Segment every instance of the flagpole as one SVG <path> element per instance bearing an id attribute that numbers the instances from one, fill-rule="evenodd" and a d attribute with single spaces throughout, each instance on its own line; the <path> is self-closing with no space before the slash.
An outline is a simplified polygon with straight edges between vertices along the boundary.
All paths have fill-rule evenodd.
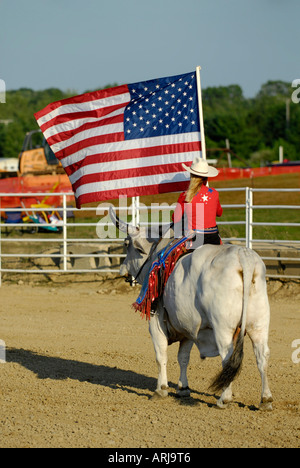
<path id="1" fill-rule="evenodd" d="M 200 128 L 201 144 L 202 158 L 206 160 L 206 152 L 205 135 L 204 130 L 203 113 L 202 100 L 201 85 L 200 74 L 201 66 L 197 66 L 196 69 L 197 92 L 198 100 L 199 118 L 200 124 Z"/>

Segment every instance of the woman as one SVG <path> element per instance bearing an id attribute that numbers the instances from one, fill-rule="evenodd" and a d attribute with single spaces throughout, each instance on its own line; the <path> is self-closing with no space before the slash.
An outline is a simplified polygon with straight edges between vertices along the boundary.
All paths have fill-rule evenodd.
<path id="1" fill-rule="evenodd" d="M 151 315 L 156 313 L 157 305 L 169 276 L 173 270 L 176 262 L 186 250 L 182 249 L 183 243 L 187 251 L 192 250 L 205 244 L 212 244 L 221 245 L 221 241 L 216 223 L 216 216 L 221 216 L 223 211 L 219 201 L 219 197 L 218 193 L 215 189 L 207 187 L 207 183 L 208 177 L 216 177 L 218 174 L 218 170 L 208 165 L 204 159 L 197 158 L 190 168 L 183 164 L 182 165 L 191 175 L 190 183 L 187 191 L 180 195 L 173 215 L 174 229 L 174 237 L 189 236 L 188 242 L 182 241 L 181 245 L 175 244 L 176 248 L 172 251 L 174 256 L 170 257 L 166 268 L 165 262 L 160 259 L 158 270 L 152 275 L 151 282 L 148 278 L 148 286 L 146 298 L 134 304 L 135 308 L 143 312 L 148 310 Z M 161 273 L 160 265 L 165 265 Z M 144 301 L 143 305 L 140 304 Z M 159 277 L 157 271 L 159 271 Z"/>
<path id="2" fill-rule="evenodd" d="M 195 231 L 196 244 L 194 243 L 193 248 L 203 244 L 213 244 L 220 245 L 222 242 L 220 238 L 218 228 L 216 224 L 216 217 L 220 217 L 223 211 L 219 201 L 219 195 L 216 190 L 207 186 L 207 181 L 209 177 L 216 177 L 218 174 L 218 170 L 208 165 L 205 159 L 197 158 L 190 168 L 183 164 L 182 165 L 191 175 L 190 182 L 188 190 L 180 195 L 173 215 L 173 219 L 175 226 L 175 237 L 179 237 L 191 231 Z"/>

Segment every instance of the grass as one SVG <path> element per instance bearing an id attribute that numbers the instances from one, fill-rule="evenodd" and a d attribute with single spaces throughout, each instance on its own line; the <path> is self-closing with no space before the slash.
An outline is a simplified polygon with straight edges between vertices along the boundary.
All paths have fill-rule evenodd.
<path id="1" fill-rule="evenodd" d="M 261 209 L 257 208 L 253 210 L 253 222 L 264 223 L 264 226 L 253 226 L 253 237 L 257 239 L 286 240 L 300 240 L 300 227 L 268 226 L 266 223 L 300 223 L 300 210 L 294 209 Z M 292 174 L 264 177 L 246 180 L 241 179 L 233 181 L 215 182 L 213 186 L 217 189 L 220 188 L 231 188 L 248 186 L 255 189 L 264 188 L 284 189 L 287 188 L 299 188 L 300 186 L 300 173 Z M 265 192 L 253 192 L 253 206 L 266 205 L 277 205 L 300 206 L 300 188 L 299 192 L 283 192 L 279 191 Z M 245 204 L 245 192 L 220 192 L 220 200 L 222 205 L 233 203 L 238 204 Z M 241 226 L 234 226 L 226 227 L 220 226 L 221 237 L 245 237 L 245 228 Z M 223 211 L 222 221 L 236 221 L 245 219 L 245 210 L 228 208 Z"/>

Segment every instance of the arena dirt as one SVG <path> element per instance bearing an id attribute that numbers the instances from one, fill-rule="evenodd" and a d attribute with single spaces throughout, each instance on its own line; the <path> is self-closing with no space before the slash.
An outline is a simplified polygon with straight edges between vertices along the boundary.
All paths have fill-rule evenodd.
<path id="1" fill-rule="evenodd" d="M 84 277 L 41 284 L 5 283 L 1 286 L 0 337 L 6 344 L 6 362 L 0 365 L 0 396 L 1 400 L 0 429 L 1 433 L 0 444 L 1 448 L 40 447 L 172 448 L 223 447 L 300 447 L 299 388 L 300 365 L 292 361 L 292 342 L 300 338 L 300 284 L 271 282 L 269 288 L 272 315 L 270 337 L 271 358 L 269 368 L 270 384 L 274 399 L 274 411 L 269 413 L 258 411 L 260 396 L 260 379 L 249 338 L 245 339 L 245 355 L 242 372 L 234 385 L 234 402 L 227 410 L 221 410 L 216 407 L 217 396 L 208 390 L 212 378 L 220 368 L 219 358 L 200 361 L 196 348 L 193 348 L 189 370 L 189 381 L 192 393 L 190 398 L 180 399 L 176 398 L 176 385 L 179 373 L 176 358 L 178 346 L 174 343 L 169 349 L 168 371 L 170 390 L 169 398 L 162 400 L 150 399 L 156 387 L 157 370 L 154 353 L 146 322 L 131 307 L 140 289 L 127 287 L 121 280 L 93 281 Z"/>

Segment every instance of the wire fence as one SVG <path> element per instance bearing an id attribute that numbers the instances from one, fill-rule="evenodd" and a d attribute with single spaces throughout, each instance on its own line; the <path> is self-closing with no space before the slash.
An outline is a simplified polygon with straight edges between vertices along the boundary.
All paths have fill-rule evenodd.
<path id="1" fill-rule="evenodd" d="M 26 273 L 35 274 L 92 273 L 106 274 L 119 272 L 120 265 L 126 256 L 123 245 L 125 235 L 117 230 L 108 217 L 106 204 L 101 204 L 97 207 L 84 207 L 79 210 L 67 203 L 73 197 L 73 193 L 46 193 L 14 194 L 0 193 L 0 282 L 3 274 L 9 275 Z M 257 189 L 244 187 L 240 188 L 218 189 L 221 198 L 231 193 L 230 199 L 239 199 L 240 203 L 223 203 L 223 216 L 218 223 L 223 242 L 244 245 L 257 251 L 267 265 L 267 277 L 274 278 L 300 279 L 300 231 L 299 214 L 300 204 L 283 203 L 285 195 L 299 198 L 299 189 Z M 149 207 L 140 203 L 140 198 L 132 198 L 130 206 L 125 205 L 115 207 L 122 217 L 136 225 L 150 225 L 169 220 L 175 205 L 153 204 Z M 258 196 L 267 195 L 268 203 L 254 203 L 254 198 Z M 38 200 L 55 197 L 58 201 L 51 206 Z M 20 207 L 11 207 L 9 200 L 18 197 L 20 201 Z M 280 204 L 270 204 L 275 195 L 280 194 Z M 25 200 L 32 201 L 29 207 Z M 32 204 L 33 199 L 38 203 Z"/>

